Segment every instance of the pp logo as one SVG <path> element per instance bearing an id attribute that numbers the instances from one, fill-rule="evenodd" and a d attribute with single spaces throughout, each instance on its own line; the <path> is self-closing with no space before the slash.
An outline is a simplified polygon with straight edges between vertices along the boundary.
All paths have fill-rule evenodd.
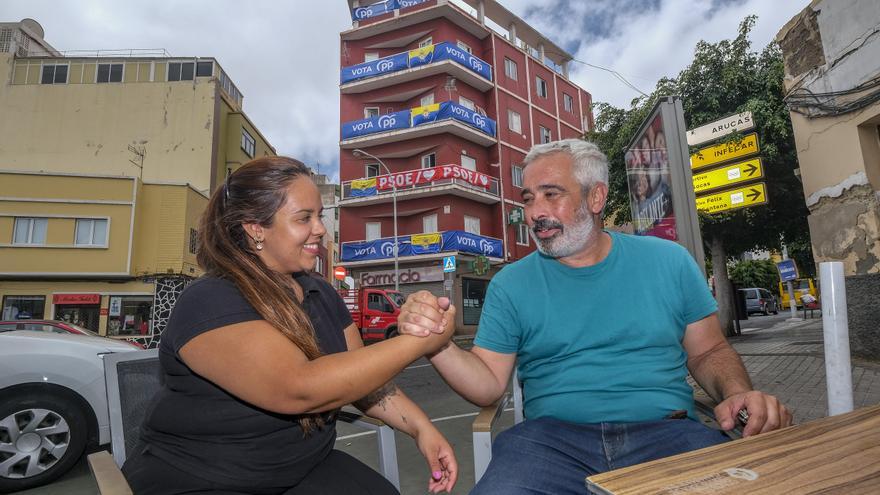
<path id="1" fill-rule="evenodd" d="M 394 68 L 394 64 L 393 60 L 382 60 L 384 61 L 380 61 L 377 65 L 377 70 L 380 72 L 386 71 L 390 70 Z"/>
<path id="2" fill-rule="evenodd" d="M 488 254 L 492 253 L 493 249 L 493 247 L 491 243 L 484 239 L 479 240 L 479 245 L 480 251 L 484 254 Z"/>
<path id="3" fill-rule="evenodd" d="M 393 256 L 394 252 L 394 243 L 392 242 L 385 242 L 380 245 L 380 250 L 383 256 Z"/>
<path id="4" fill-rule="evenodd" d="M 483 64 L 479 60 L 472 56 L 471 56 L 469 61 L 470 67 L 477 71 L 481 71 L 483 68 Z"/>
<path id="5" fill-rule="evenodd" d="M 360 8 L 356 8 L 354 11 L 354 18 L 360 20 L 370 16 L 371 13 L 368 7 L 361 7 Z"/>
<path id="6" fill-rule="evenodd" d="M 472 121 L 476 126 L 481 127 L 481 128 L 486 126 L 486 121 L 484 117 L 477 113 L 473 113 L 472 116 Z"/>
<path id="7" fill-rule="evenodd" d="M 392 115 L 384 115 L 380 116 L 377 122 L 378 127 L 384 129 L 389 128 L 393 128 L 396 123 L 396 117 Z"/>

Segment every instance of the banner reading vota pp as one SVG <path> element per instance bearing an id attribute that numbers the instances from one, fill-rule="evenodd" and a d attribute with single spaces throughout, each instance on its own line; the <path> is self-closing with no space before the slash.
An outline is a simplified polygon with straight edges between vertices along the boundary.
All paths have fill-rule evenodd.
<path id="1" fill-rule="evenodd" d="M 502 245 L 501 240 L 486 237 L 462 231 L 447 231 L 442 234 L 443 241 L 442 244 L 442 251 L 458 251 L 484 255 L 488 257 L 502 257 Z"/>
<path id="2" fill-rule="evenodd" d="M 341 68 L 340 79 L 342 84 L 361 79 L 372 77 L 405 69 L 408 67 L 408 57 L 406 53 L 402 53 L 394 55 L 352 66 Z"/>
<path id="3" fill-rule="evenodd" d="M 384 132 L 392 130 L 410 128 L 410 109 L 403 111 L 369 118 L 360 120 L 352 121 L 341 124 L 341 135 L 343 140 L 380 132 Z"/>
<path id="4" fill-rule="evenodd" d="M 495 121 L 487 117 L 456 103 L 447 101 L 440 104 L 440 108 L 438 120 L 450 118 L 463 122 L 491 136 L 495 137 Z"/>
<path id="5" fill-rule="evenodd" d="M 367 6 L 354 8 L 351 12 L 352 20 L 357 21 L 381 15 L 393 11 L 398 8 L 398 0 L 384 0 Z"/>
<path id="6" fill-rule="evenodd" d="M 434 61 L 446 60 L 447 59 L 456 61 L 490 81 L 492 80 L 491 67 L 488 63 L 459 48 L 455 44 L 448 42 L 443 42 L 436 45 L 434 52 Z"/>
<path id="7" fill-rule="evenodd" d="M 342 261 L 356 261 L 385 259 L 394 257 L 394 238 L 383 238 L 371 241 L 347 242 L 342 244 L 342 253 L 341 257 Z M 412 255 L 410 236 L 398 236 L 398 248 L 399 256 L 408 256 Z"/>

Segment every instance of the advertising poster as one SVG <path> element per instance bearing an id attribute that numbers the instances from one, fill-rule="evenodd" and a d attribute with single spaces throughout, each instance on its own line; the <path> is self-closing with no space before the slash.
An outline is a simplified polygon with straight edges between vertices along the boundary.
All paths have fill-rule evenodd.
<path id="1" fill-rule="evenodd" d="M 649 235 L 674 241 L 678 240 L 673 202 L 673 195 L 667 141 L 663 128 L 662 112 L 656 112 L 644 130 L 627 150 L 625 154 L 626 169 L 634 231 L 635 235 Z"/>

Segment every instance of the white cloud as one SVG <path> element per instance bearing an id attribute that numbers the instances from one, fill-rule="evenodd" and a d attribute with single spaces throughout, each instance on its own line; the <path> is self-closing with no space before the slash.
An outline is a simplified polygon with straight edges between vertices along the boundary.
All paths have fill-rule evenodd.
<path id="1" fill-rule="evenodd" d="M 14 21 L 31 16 L 45 27 L 47 41 L 60 50 L 139 48 L 164 48 L 176 56 L 214 56 L 245 95 L 244 110 L 280 153 L 296 157 L 312 165 L 320 163 L 322 172 L 338 177 L 339 90 L 339 32 L 352 27 L 345 1 L 311 3 L 286 1 L 264 2 L 140 0 L 121 2 L 114 0 L 3 0 L 3 21 Z M 766 0 L 722 1 L 714 8 L 711 0 L 660 0 L 656 8 L 645 8 L 642 0 L 510 0 L 501 2 L 562 46 L 579 46 L 574 56 L 583 61 L 615 69 L 647 93 L 661 76 L 675 76 L 691 59 L 697 40 L 715 41 L 735 36 L 738 23 L 751 12 L 760 16 L 752 37 L 756 50 L 766 45 L 785 22 L 807 5 L 807 0 Z M 626 106 L 637 94 L 605 72 L 574 63 L 571 68 L 572 79 L 593 94 L 595 100 Z M 556 5 L 563 6 L 558 14 L 529 18 L 526 13 Z"/>

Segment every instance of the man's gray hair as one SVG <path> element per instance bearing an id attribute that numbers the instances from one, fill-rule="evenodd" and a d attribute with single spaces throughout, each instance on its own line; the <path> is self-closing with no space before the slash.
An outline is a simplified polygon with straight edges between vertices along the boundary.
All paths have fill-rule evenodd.
<path id="1" fill-rule="evenodd" d="M 595 144 L 579 139 L 567 139 L 533 146 L 525 158 L 524 163 L 524 168 L 537 159 L 557 153 L 566 153 L 572 158 L 574 176 L 584 191 L 588 191 L 592 186 L 599 182 L 608 185 L 608 162 L 606 157 Z"/>

